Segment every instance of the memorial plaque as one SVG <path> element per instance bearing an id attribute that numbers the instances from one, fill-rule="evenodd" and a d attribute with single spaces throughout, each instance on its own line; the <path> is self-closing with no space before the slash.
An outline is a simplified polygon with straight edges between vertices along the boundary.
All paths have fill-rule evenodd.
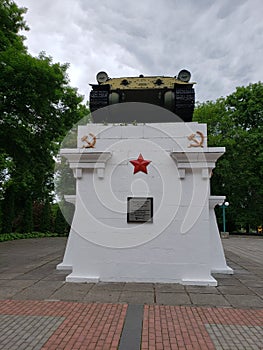
<path id="1" fill-rule="evenodd" d="M 153 198 L 151 197 L 128 197 L 127 206 L 127 222 L 130 223 L 135 222 L 140 223 L 149 222 L 153 222 Z"/>

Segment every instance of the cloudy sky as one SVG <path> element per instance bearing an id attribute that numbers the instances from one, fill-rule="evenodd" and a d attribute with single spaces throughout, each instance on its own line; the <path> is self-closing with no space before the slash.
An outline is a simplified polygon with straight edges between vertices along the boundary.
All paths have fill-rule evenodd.
<path id="1" fill-rule="evenodd" d="M 192 81 L 196 82 L 196 100 L 201 101 L 214 100 L 221 96 L 225 96 L 233 92 L 236 87 L 263 80 L 263 23 L 262 19 L 263 7 L 263 0 L 112 0 L 14 0 L 18 5 L 28 8 L 26 20 L 31 30 L 26 33 L 27 39 L 26 44 L 31 54 L 37 55 L 41 50 L 52 56 L 55 62 L 70 63 L 69 73 L 72 85 L 78 88 L 80 93 L 89 98 L 89 83 L 94 83 L 97 72 L 104 69 L 110 77 L 145 75 L 175 75 L 184 67 L 192 72 Z"/>

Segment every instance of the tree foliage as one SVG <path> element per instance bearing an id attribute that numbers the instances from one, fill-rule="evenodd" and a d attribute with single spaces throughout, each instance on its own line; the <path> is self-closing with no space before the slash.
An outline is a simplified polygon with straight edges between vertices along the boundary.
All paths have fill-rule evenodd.
<path id="1" fill-rule="evenodd" d="M 53 189 L 53 179 L 54 157 L 57 153 L 59 144 L 73 124 L 88 114 L 88 109 L 83 103 L 83 97 L 78 94 L 75 88 L 70 87 L 67 72 L 68 64 L 53 63 L 52 58 L 41 52 L 38 57 L 34 57 L 28 53 L 24 43 L 24 37 L 18 33 L 22 30 L 28 29 L 23 17 L 26 10 L 17 6 L 13 0 L 0 0 L 0 68 L 1 72 L 0 79 L 0 184 L 2 188 L 0 194 L 0 200 L 6 196 L 8 187 L 12 186 L 12 190 L 15 195 L 15 211 L 19 212 L 23 208 L 28 197 L 32 198 L 32 202 L 45 200 L 50 197 Z"/>
<path id="2" fill-rule="evenodd" d="M 13 223 L 15 216 L 14 208 L 15 200 L 15 195 L 12 186 L 8 186 L 10 187 L 6 190 L 5 197 L 2 203 L 2 214 L 3 212 L 2 219 L 2 231 L 6 233 L 11 233 L 13 229 Z"/>
<path id="3" fill-rule="evenodd" d="M 26 233 L 32 233 L 33 229 L 33 210 L 32 201 L 31 197 L 28 197 L 25 201 L 25 205 L 24 209 L 22 225 L 22 231 Z"/>
<path id="4" fill-rule="evenodd" d="M 221 98 L 214 102 L 209 101 L 198 105 L 195 111 L 195 121 L 204 122 L 208 124 L 208 138 L 210 146 L 226 146 L 226 153 L 218 162 L 212 178 L 212 188 L 213 194 L 222 194 L 226 195 L 230 205 L 227 210 L 229 226 L 235 229 L 241 226 L 246 227 L 250 226 L 254 228 L 263 223 L 263 152 L 263 84 L 260 82 L 244 87 L 238 87 L 235 92 L 225 98 Z"/>
<path id="5" fill-rule="evenodd" d="M 68 231 L 68 224 L 60 208 L 58 207 L 57 207 L 55 219 L 54 224 L 54 231 L 59 234 L 66 234 L 64 233 Z"/>
<path id="6" fill-rule="evenodd" d="M 51 228 L 51 206 L 49 201 L 45 201 L 45 202 L 43 206 L 41 218 L 40 227 L 40 231 L 43 232 L 50 232 Z"/>
<path id="7" fill-rule="evenodd" d="M 26 8 L 20 8 L 11 0 L 0 0 L 0 51 L 4 51 L 10 48 L 19 49 L 17 50 L 26 52 L 23 42 L 24 38 L 22 35 L 18 35 L 21 30 L 27 30 L 29 29 L 24 20 L 23 16 L 26 12 Z"/>

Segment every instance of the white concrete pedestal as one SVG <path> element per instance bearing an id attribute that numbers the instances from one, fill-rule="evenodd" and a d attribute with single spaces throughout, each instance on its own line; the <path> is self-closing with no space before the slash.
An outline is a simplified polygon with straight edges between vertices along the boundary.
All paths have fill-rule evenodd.
<path id="1" fill-rule="evenodd" d="M 233 273 L 226 263 L 214 212 L 214 205 L 223 202 L 224 197 L 210 196 L 210 177 L 216 161 L 224 152 L 225 148 L 207 148 L 207 140 L 206 125 L 195 123 L 161 123 L 129 126 L 89 124 L 78 128 L 78 149 L 61 149 L 61 155 L 67 158 L 76 179 L 76 196 L 66 196 L 65 199 L 75 204 L 75 212 L 63 261 L 57 268 L 73 270 L 65 279 L 69 282 L 119 281 L 130 282 L 166 282 L 196 285 L 218 285 L 210 273 Z M 153 221 L 144 223 L 127 223 L 127 197 L 153 197 Z M 147 174 L 141 171 L 134 174 L 134 168 L 130 161 L 137 160 L 140 154 L 147 160 L 151 161 L 147 168 Z M 95 148 L 83 148 L 82 137 L 91 134 L 96 136 Z"/>

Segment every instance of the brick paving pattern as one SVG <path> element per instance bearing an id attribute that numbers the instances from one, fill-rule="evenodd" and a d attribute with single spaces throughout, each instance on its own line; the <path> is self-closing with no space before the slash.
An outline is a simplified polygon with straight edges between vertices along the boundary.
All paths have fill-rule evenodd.
<path id="1" fill-rule="evenodd" d="M 88 350 L 118 350 L 127 309 L 127 304 L 105 304 L 93 303 L 89 304 L 69 302 L 25 301 L 4 300 L 0 302 L 0 324 L 1 330 L 0 349 L 7 350 L 23 349 L 28 350 Z M 141 350 L 192 350 L 263 349 L 263 310 L 258 309 L 208 308 L 183 306 L 145 305 L 144 310 L 141 346 Z"/>
<path id="2" fill-rule="evenodd" d="M 78 350 L 116 350 L 118 346 L 122 330 L 127 307 L 127 304 L 85 304 L 69 302 L 22 301 L 0 301 L 0 315 L 16 315 L 17 319 L 17 327 L 16 338 L 21 340 L 20 346 L 16 347 L 17 343 L 12 350 L 17 349 L 35 350 L 39 349 L 46 350 Z M 32 330 L 29 330 L 29 337 L 22 338 L 25 336 L 23 328 L 20 328 L 22 315 L 32 317 L 26 319 L 32 321 L 33 316 L 38 316 L 35 320 L 36 333 L 33 337 Z M 9 332 L 1 333 L 0 349 L 7 350 L 11 349 L 9 341 L 11 335 Z M 52 330 L 47 339 L 47 334 L 43 327 L 48 321 L 52 324 L 55 318 L 62 323 L 60 325 L 56 323 L 56 328 Z M 35 342 L 36 337 L 40 338 L 43 346 L 39 347 Z M 1 327 L 5 327 L 5 316 L 1 317 Z M 65 320 L 61 322 L 61 317 Z M 13 321 L 13 327 L 16 327 Z"/>
<path id="3" fill-rule="evenodd" d="M 54 332 L 60 325 L 63 322 L 64 318 L 58 317 L 41 316 L 9 315 L 0 315 L 0 349 L 19 350 L 40 350 L 42 347 Z"/>
<path id="4" fill-rule="evenodd" d="M 218 282 L 218 287 L 183 286 L 178 284 L 128 283 L 84 283 L 76 284 L 63 282 L 69 271 L 56 271 L 55 266 L 61 262 L 66 242 L 65 238 L 52 238 L 23 240 L 0 243 L 0 349 L 7 350 L 23 349 L 30 350 L 68 350 L 72 349 L 109 350 L 117 350 L 123 339 L 130 339 L 134 324 L 129 325 L 130 335 L 123 331 L 127 313 L 127 307 L 134 304 L 144 308 L 143 320 L 137 320 L 142 326 L 141 347 L 136 346 L 131 340 L 132 350 L 166 350 L 181 349 L 192 350 L 263 349 L 263 237 L 231 237 L 223 242 L 228 263 L 235 271 L 234 276 L 217 274 L 214 275 Z"/>
<path id="5" fill-rule="evenodd" d="M 263 349 L 263 336 L 262 332 L 263 318 L 263 310 L 256 310 L 224 308 L 212 308 L 190 307 L 151 305 L 146 305 L 144 311 L 144 317 L 141 350 L 165 350 L 169 349 L 173 350 L 221 350 L 244 349 L 248 350 L 257 349 Z M 244 339 L 244 347 L 238 347 Z"/>
<path id="6" fill-rule="evenodd" d="M 249 349 L 258 350 L 262 349 L 263 345 L 263 327 L 257 326 L 249 326 L 231 325 L 211 324 L 205 326 L 212 340 L 216 350 L 223 350 L 227 349 L 240 350 L 245 350 Z"/>

